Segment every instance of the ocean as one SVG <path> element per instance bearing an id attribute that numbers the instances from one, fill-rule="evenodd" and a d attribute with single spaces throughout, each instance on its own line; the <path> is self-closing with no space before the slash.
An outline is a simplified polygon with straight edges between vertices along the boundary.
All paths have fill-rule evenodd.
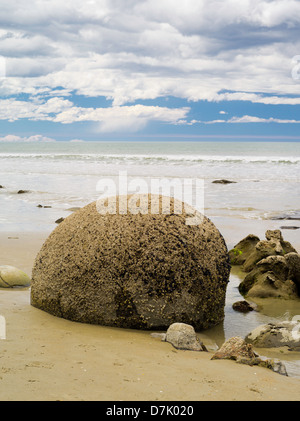
<path id="1" fill-rule="evenodd" d="M 154 178 L 203 180 L 204 185 L 203 200 L 203 209 L 206 215 L 217 220 L 221 218 L 236 218 L 249 221 L 275 218 L 284 215 L 294 217 L 300 214 L 300 142 L 184 142 L 180 141 L 168 142 L 92 142 L 0 143 L 0 183 L 4 188 L 0 189 L 0 230 L 19 231 L 51 230 L 55 225 L 55 220 L 68 215 L 68 209 L 85 205 L 99 198 L 97 183 L 105 178 L 114 179 L 117 185 L 117 177 L 120 172 L 126 173 L 130 179 L 144 179 L 147 183 Z M 212 183 L 220 178 L 235 182 L 227 185 Z M 18 194 L 18 190 L 27 190 L 27 194 Z M 51 208 L 37 208 L 38 205 L 51 206 Z"/>
<path id="2" fill-rule="evenodd" d="M 0 230 L 13 236 L 25 232 L 51 232 L 58 225 L 54 222 L 61 217 L 66 218 L 76 207 L 81 207 L 99 198 L 99 180 L 113 180 L 117 186 L 120 173 L 128 175 L 128 180 L 144 180 L 149 186 L 152 179 L 183 180 L 203 180 L 203 188 L 200 192 L 203 196 L 203 211 L 216 225 L 224 237 L 229 249 L 251 232 L 263 239 L 266 229 L 281 229 L 285 240 L 289 241 L 300 252 L 300 229 L 287 229 L 295 226 L 300 228 L 300 142 L 184 142 L 180 141 L 166 142 L 133 142 L 60 142 L 38 143 L 0 143 L 0 194 Z M 288 320 L 300 313 L 300 301 L 280 301 L 265 299 L 262 311 L 243 314 L 235 312 L 232 308 L 233 302 L 243 299 L 237 290 L 241 279 L 238 273 L 233 269 L 227 289 L 224 323 L 204 333 L 221 345 L 226 338 L 237 335 L 244 336 L 257 326 L 271 321 Z M 300 376 L 300 361 L 298 355 L 285 356 L 284 361 L 290 375 Z M 233 182 L 226 184 L 213 183 L 221 178 Z M 27 191 L 21 195 L 20 190 Z"/>

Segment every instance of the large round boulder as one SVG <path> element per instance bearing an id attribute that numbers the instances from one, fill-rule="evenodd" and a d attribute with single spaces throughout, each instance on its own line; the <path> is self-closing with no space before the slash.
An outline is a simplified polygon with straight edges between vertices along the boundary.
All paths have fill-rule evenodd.
<path id="1" fill-rule="evenodd" d="M 56 316 L 80 322 L 128 328 L 149 329 L 164 329 L 174 322 L 190 323 L 195 329 L 202 330 L 220 323 L 224 317 L 225 294 L 230 272 L 229 256 L 224 239 L 213 223 L 206 217 L 196 212 L 199 223 L 195 223 L 195 215 L 191 217 L 191 210 L 186 207 L 179 213 L 172 198 L 170 210 L 167 214 L 162 206 L 162 196 L 157 196 L 160 206 L 156 213 L 152 212 L 153 195 L 138 197 L 144 204 L 146 196 L 148 212 L 136 213 L 119 211 L 119 196 L 115 213 L 107 213 L 99 212 L 99 202 L 93 202 L 67 217 L 50 235 L 43 245 L 36 258 L 32 273 L 31 294 L 31 304 Z M 133 199 L 127 196 L 127 203 Z"/>

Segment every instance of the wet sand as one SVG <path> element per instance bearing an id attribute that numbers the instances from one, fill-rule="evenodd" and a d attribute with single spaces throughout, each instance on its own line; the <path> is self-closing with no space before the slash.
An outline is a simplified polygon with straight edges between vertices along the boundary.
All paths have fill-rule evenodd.
<path id="1" fill-rule="evenodd" d="M 30 288 L 20 289 L 0 289 L 0 313 L 6 319 L 6 339 L 0 340 L 0 401 L 51 401 L 55 400 L 140 401 L 240 401 L 244 400 L 255 401 L 298 401 L 300 397 L 300 378 L 282 376 L 264 368 L 239 365 L 232 361 L 217 360 L 211 361 L 213 352 L 178 351 L 169 344 L 151 336 L 149 332 L 104 327 L 77 323 L 55 317 L 35 308 L 30 305 Z M 16 266 L 30 274 L 34 259 L 48 233 L 0 233 L 0 252 L 1 264 L 8 264 Z"/>

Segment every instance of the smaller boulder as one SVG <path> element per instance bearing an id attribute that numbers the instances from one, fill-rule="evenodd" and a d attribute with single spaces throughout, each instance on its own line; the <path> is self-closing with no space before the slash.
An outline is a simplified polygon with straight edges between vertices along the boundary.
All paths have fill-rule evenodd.
<path id="1" fill-rule="evenodd" d="M 258 262 L 251 272 L 249 272 L 239 286 L 239 290 L 242 295 L 249 297 L 256 297 L 265 298 L 270 297 L 288 299 L 298 299 L 298 290 L 300 287 L 300 269 L 298 272 L 298 263 L 300 265 L 300 256 L 296 253 L 289 253 L 284 256 L 278 255 L 272 255 L 265 258 Z"/>
<path id="2" fill-rule="evenodd" d="M 205 347 L 200 341 L 197 337 L 193 326 L 183 323 L 172 323 L 169 327 L 166 333 L 165 341 L 170 343 L 177 349 L 183 350 L 202 351 L 206 351 Z"/>
<path id="3" fill-rule="evenodd" d="M 251 360 L 258 356 L 254 351 L 252 345 L 245 342 L 244 338 L 238 337 L 233 337 L 227 340 L 215 354 L 213 355 L 212 360 L 219 359 L 228 359 L 237 361 L 241 359 L 246 360 L 244 359 Z"/>
<path id="4" fill-rule="evenodd" d="M 273 323 L 269 323 L 264 325 L 260 325 L 248 334 L 245 339 L 247 343 L 252 344 L 256 347 L 263 348 L 271 348 L 287 346 L 288 348 L 293 349 L 300 347 L 300 321 L 285 321 L 277 324 Z"/>
<path id="5" fill-rule="evenodd" d="M 283 239 L 282 235 L 280 230 L 267 230 L 265 234 L 266 240 L 260 240 L 257 236 L 250 234 L 238 243 L 233 249 L 229 251 L 230 260 L 232 265 L 241 265 L 244 272 L 249 272 L 254 269 L 257 263 L 261 260 L 269 256 L 277 255 L 281 255 L 283 256 L 289 253 L 298 253 L 291 244 Z"/>
<path id="6" fill-rule="evenodd" d="M 27 274 L 19 269 L 12 266 L 7 265 L 3 265 L 1 266 L 0 267 L 0 287 L 5 288 L 9 288 L 17 286 L 29 286 L 31 281 L 31 280 Z"/>
<path id="7" fill-rule="evenodd" d="M 241 313 L 246 313 L 250 311 L 257 310 L 257 306 L 248 302 L 244 300 L 236 302 L 232 305 L 232 308 L 236 311 L 243 312 Z"/>
<path id="8" fill-rule="evenodd" d="M 219 179 L 221 180 L 215 180 L 211 183 L 218 184 L 228 184 L 237 183 L 234 181 L 232 181 L 224 179 Z"/>
<path id="9" fill-rule="evenodd" d="M 62 217 L 58 219 L 54 222 L 57 224 L 59 224 L 64 221 L 65 218 Z"/>
<path id="10" fill-rule="evenodd" d="M 222 346 L 213 356 L 210 360 L 223 359 L 227 359 L 234 360 L 238 363 L 253 366 L 259 366 L 267 368 L 272 370 L 282 375 L 287 376 L 287 372 L 285 366 L 281 361 L 277 360 L 269 359 L 265 357 L 261 357 L 254 352 L 252 344 L 246 342 L 243 338 L 239 337 L 232 337 L 225 342 Z"/>
<path id="11" fill-rule="evenodd" d="M 22 189 L 18 191 L 17 194 L 22 194 L 27 193 L 30 191 L 28 190 L 22 190 Z"/>

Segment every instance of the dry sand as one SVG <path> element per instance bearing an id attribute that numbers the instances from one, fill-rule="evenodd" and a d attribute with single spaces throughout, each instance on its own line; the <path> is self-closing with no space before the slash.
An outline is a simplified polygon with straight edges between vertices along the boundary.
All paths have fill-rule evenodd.
<path id="1" fill-rule="evenodd" d="M 54 400 L 141 401 L 243 401 L 289 400 L 298 401 L 300 397 L 300 379 L 282 376 L 264 368 L 240 365 L 232 361 L 218 360 L 210 361 L 212 353 L 175 350 L 171 345 L 150 336 L 150 332 L 119 329 L 77 323 L 55 317 L 30 306 L 30 289 L 0 289 L 0 313 L 6 319 L 6 339 L 0 340 L 0 401 L 50 401 Z M 0 264 L 10 264 L 24 270 L 30 275 L 35 256 L 48 234 L 21 234 L 0 233 Z"/>

